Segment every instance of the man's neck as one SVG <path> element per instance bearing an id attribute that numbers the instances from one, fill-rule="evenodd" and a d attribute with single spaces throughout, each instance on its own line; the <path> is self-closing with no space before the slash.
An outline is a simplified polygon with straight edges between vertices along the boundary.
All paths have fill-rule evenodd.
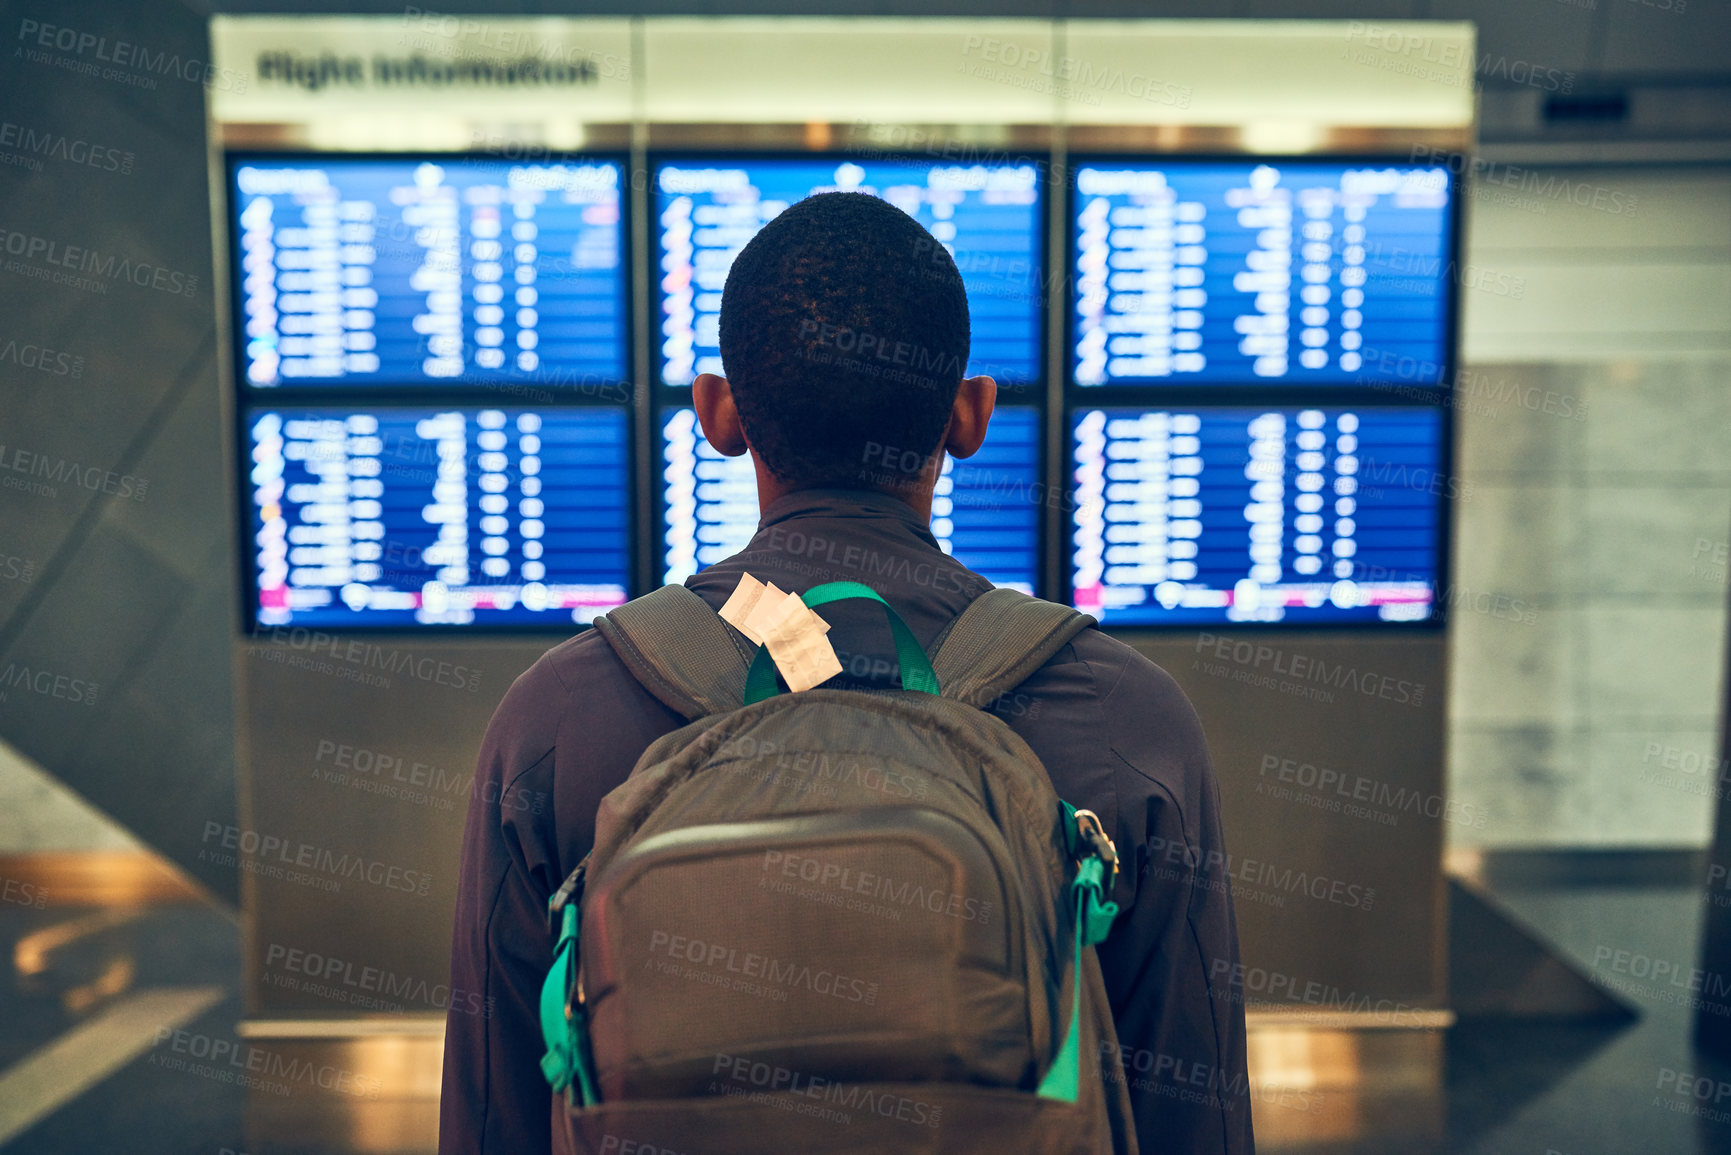
<path id="1" fill-rule="evenodd" d="M 752 453 L 751 458 L 756 476 L 760 514 L 766 511 L 777 501 L 805 487 L 780 481 L 767 469 L 756 454 Z M 924 524 L 930 524 L 933 493 L 936 479 L 912 487 L 893 491 L 875 490 L 902 502 L 914 510 Z"/>

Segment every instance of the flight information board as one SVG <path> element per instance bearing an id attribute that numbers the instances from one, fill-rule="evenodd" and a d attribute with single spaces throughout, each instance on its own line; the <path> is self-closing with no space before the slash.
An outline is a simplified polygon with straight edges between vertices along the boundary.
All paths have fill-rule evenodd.
<path id="1" fill-rule="evenodd" d="M 582 624 L 626 600 L 630 566 L 627 413 L 618 408 L 452 410 L 392 407 L 368 410 L 253 408 L 245 414 L 256 625 L 332 627 Z"/>
<path id="2" fill-rule="evenodd" d="M 794 202 L 821 191 L 856 191 L 878 195 L 918 220 L 953 257 L 968 293 L 972 339 L 968 375 L 987 373 L 1005 385 L 1026 384 L 1039 380 L 1044 288 L 1041 270 L 1043 219 L 1037 170 L 1033 164 L 947 165 L 888 160 L 774 159 L 740 157 L 667 160 L 655 169 L 655 207 L 660 257 L 659 359 L 662 382 L 671 386 L 688 386 L 700 372 L 723 373 L 718 345 L 721 294 L 734 258 L 759 229 Z"/>
<path id="3" fill-rule="evenodd" d="M 1418 387 L 1439 384 L 1446 372 L 1454 270 L 1450 172 L 1444 167 L 1396 167 L 1355 162 L 1177 162 L 1159 161 L 1085 163 L 1076 170 L 1073 202 L 1071 378 L 1078 387 L 1123 384 L 1352 384 L 1369 381 L 1376 364 L 1409 363 L 1430 367 L 1425 378 L 1405 382 Z"/>
<path id="4" fill-rule="evenodd" d="M 241 378 L 249 387 L 492 384 L 519 380 L 591 388 L 625 380 L 628 352 L 621 166 L 605 159 L 533 164 L 481 159 L 349 159 L 323 157 L 230 158 L 230 183 Z"/>
<path id="5" fill-rule="evenodd" d="M 1031 407 L 1004 407 L 995 412 L 985 444 L 975 456 L 960 461 L 947 457 L 934 493 L 931 528 L 942 549 L 995 584 L 1034 593 L 1039 573 L 1039 514 L 1046 497 L 1039 470 L 1040 451 L 1039 412 Z M 724 457 L 706 441 L 692 409 L 679 406 L 661 411 L 663 499 L 663 580 L 678 584 L 699 570 L 744 548 L 758 528 L 759 512 L 754 471 L 749 456 Z"/>
<path id="6" fill-rule="evenodd" d="M 1443 473 L 1441 412 L 1426 407 L 1302 408 L 1194 407 L 1186 409 L 1082 409 L 1073 414 L 1075 501 L 1071 548 L 1072 604 L 1111 625 L 1191 625 L 1234 622 L 1290 623 L 1421 621 L 1431 617 L 1438 577 L 1441 519 L 1455 482 Z"/>

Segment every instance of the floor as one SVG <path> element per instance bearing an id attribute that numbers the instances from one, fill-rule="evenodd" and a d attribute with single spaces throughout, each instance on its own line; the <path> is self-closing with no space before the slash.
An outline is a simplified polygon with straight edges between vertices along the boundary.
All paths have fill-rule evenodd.
<path id="1" fill-rule="evenodd" d="M 1626 1028 L 1463 1026 L 1450 1033 L 1446 1084 L 1448 1130 L 1445 1151 L 1468 1153 L 1530 1152 L 1534 1155 L 1731 1152 L 1731 1063 L 1695 1052 L 1689 1041 L 1693 1017 L 1687 988 L 1652 979 L 1641 959 L 1668 961 L 1685 973 L 1696 967 L 1701 893 L 1693 889 L 1602 888 L 1503 891 L 1498 895 L 1535 930 L 1641 1010 L 1641 1020 Z"/>
<path id="2" fill-rule="evenodd" d="M 0 908 L 0 943 L 18 976 L 0 996 L 0 1151 L 13 1155 L 123 1151 L 135 1155 L 404 1155 L 433 1149 L 437 1106 L 430 1100 L 331 1093 L 332 1069 L 239 1036 L 239 928 L 228 914 L 194 904 L 113 913 Z M 1731 1152 L 1731 1065 L 1693 1053 L 1685 991 L 1615 970 L 1609 958 L 1619 948 L 1692 966 L 1699 918 L 1698 893 L 1674 888 L 1501 890 L 1501 899 L 1575 960 L 1619 988 L 1644 1014 L 1629 1027 L 1462 1024 L 1445 1041 L 1445 1085 L 1428 1103 L 1353 1101 L 1345 1130 L 1335 1110 L 1326 1134 L 1306 1140 L 1302 1127 L 1270 1126 L 1262 1151 L 1598 1155 Z M 54 929 L 84 918 L 76 938 Z"/>

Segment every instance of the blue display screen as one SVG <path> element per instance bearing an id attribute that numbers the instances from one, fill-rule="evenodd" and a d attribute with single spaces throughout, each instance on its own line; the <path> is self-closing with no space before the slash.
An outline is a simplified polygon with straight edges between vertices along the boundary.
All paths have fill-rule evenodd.
<path id="1" fill-rule="evenodd" d="M 1435 385 L 1446 373 L 1454 265 L 1449 172 L 1445 167 L 1405 167 L 1335 162 L 1166 162 L 1088 163 L 1075 170 L 1071 374 L 1076 386 L 1179 383 L 1351 384 L 1374 381 L 1384 365 L 1420 365 L 1427 371 L 1408 385 Z"/>
<path id="2" fill-rule="evenodd" d="M 331 627 L 581 624 L 626 601 L 629 571 L 627 415 L 622 409 L 591 407 L 542 410 L 393 408 L 367 410 L 255 408 L 245 414 L 256 625 Z"/>
<path id="3" fill-rule="evenodd" d="M 722 373 L 718 336 L 721 294 L 734 258 L 759 229 L 791 204 L 819 191 L 859 191 L 878 195 L 917 219 L 952 255 L 967 289 L 972 337 L 968 374 L 989 374 L 1005 385 L 1038 381 L 1044 292 L 1040 258 L 1043 225 L 1037 169 L 1032 163 L 997 165 L 933 165 L 907 161 L 873 160 L 709 158 L 665 161 L 656 168 L 655 207 L 660 253 L 659 361 L 662 382 L 671 386 L 688 386 L 700 372 Z"/>
<path id="4" fill-rule="evenodd" d="M 628 349 L 620 164 L 598 160 L 532 165 L 480 159 L 345 159 L 321 157 L 233 159 L 229 165 L 242 381 L 253 388 L 316 386 L 491 385 L 519 381 L 592 389 L 625 380 Z"/>
<path id="5" fill-rule="evenodd" d="M 1308 623 L 1427 620 L 1436 596 L 1441 520 L 1456 482 L 1443 471 L 1441 412 L 1433 408 L 1189 408 L 1178 409 L 1085 408 L 1072 414 L 1075 491 L 1071 565 L 1072 603 L 1108 625 L 1194 625 L 1236 622 Z"/>
<path id="6" fill-rule="evenodd" d="M 947 457 L 934 493 L 931 529 L 943 550 L 996 584 L 1034 593 L 1039 574 L 1039 516 L 1046 494 L 1039 475 L 1040 426 L 1038 409 L 1006 406 L 994 413 L 985 445 L 973 457 L 960 461 Z M 662 572 L 665 583 L 680 583 L 694 573 L 743 549 L 757 530 L 759 513 L 754 471 L 749 456 L 724 457 L 705 440 L 692 408 L 672 407 L 660 412 L 664 518 Z"/>

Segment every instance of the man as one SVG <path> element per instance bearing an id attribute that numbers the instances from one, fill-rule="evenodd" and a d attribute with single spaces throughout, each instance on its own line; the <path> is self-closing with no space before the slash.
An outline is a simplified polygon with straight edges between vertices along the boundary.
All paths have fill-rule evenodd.
<path id="1" fill-rule="evenodd" d="M 796 593 L 831 580 L 863 580 L 891 602 L 926 647 L 989 583 L 940 551 L 927 526 L 944 454 L 968 458 L 985 439 L 997 388 L 988 376 L 961 378 L 971 345 L 966 294 L 952 258 L 912 217 L 866 193 L 825 193 L 800 201 L 767 225 L 738 255 L 724 287 L 719 341 L 727 378 L 705 373 L 694 382 L 694 402 L 707 439 L 724 455 L 752 454 L 763 520 L 746 550 L 692 577 L 686 584 L 718 610 L 746 572 Z M 1102 816 L 1125 862 L 1114 897 L 1124 911 L 1098 953 L 1119 1035 L 1119 1053 L 1102 1057 L 1106 1077 L 1127 1079 L 1142 1152 L 1250 1154 L 1252 1145 L 1237 948 L 1215 785 L 1197 717 L 1171 678 L 1124 643 L 1088 629 L 992 710 L 1032 746 L 1062 798 Z M 479 761 L 480 798 L 548 797 L 546 808 L 473 805 L 468 815 L 453 947 L 452 985 L 482 992 L 491 1016 L 448 1015 L 439 1147 L 445 1155 L 537 1155 L 550 1150 L 554 1101 L 541 1074 L 537 998 L 552 956 L 545 909 L 550 895 L 592 846 L 597 807 L 653 740 L 685 723 L 635 681 L 596 630 L 558 645 L 514 683 L 492 720 Z M 898 684 L 887 632 L 869 604 L 841 603 L 823 609 L 845 671 L 826 686 L 874 688 Z"/>

